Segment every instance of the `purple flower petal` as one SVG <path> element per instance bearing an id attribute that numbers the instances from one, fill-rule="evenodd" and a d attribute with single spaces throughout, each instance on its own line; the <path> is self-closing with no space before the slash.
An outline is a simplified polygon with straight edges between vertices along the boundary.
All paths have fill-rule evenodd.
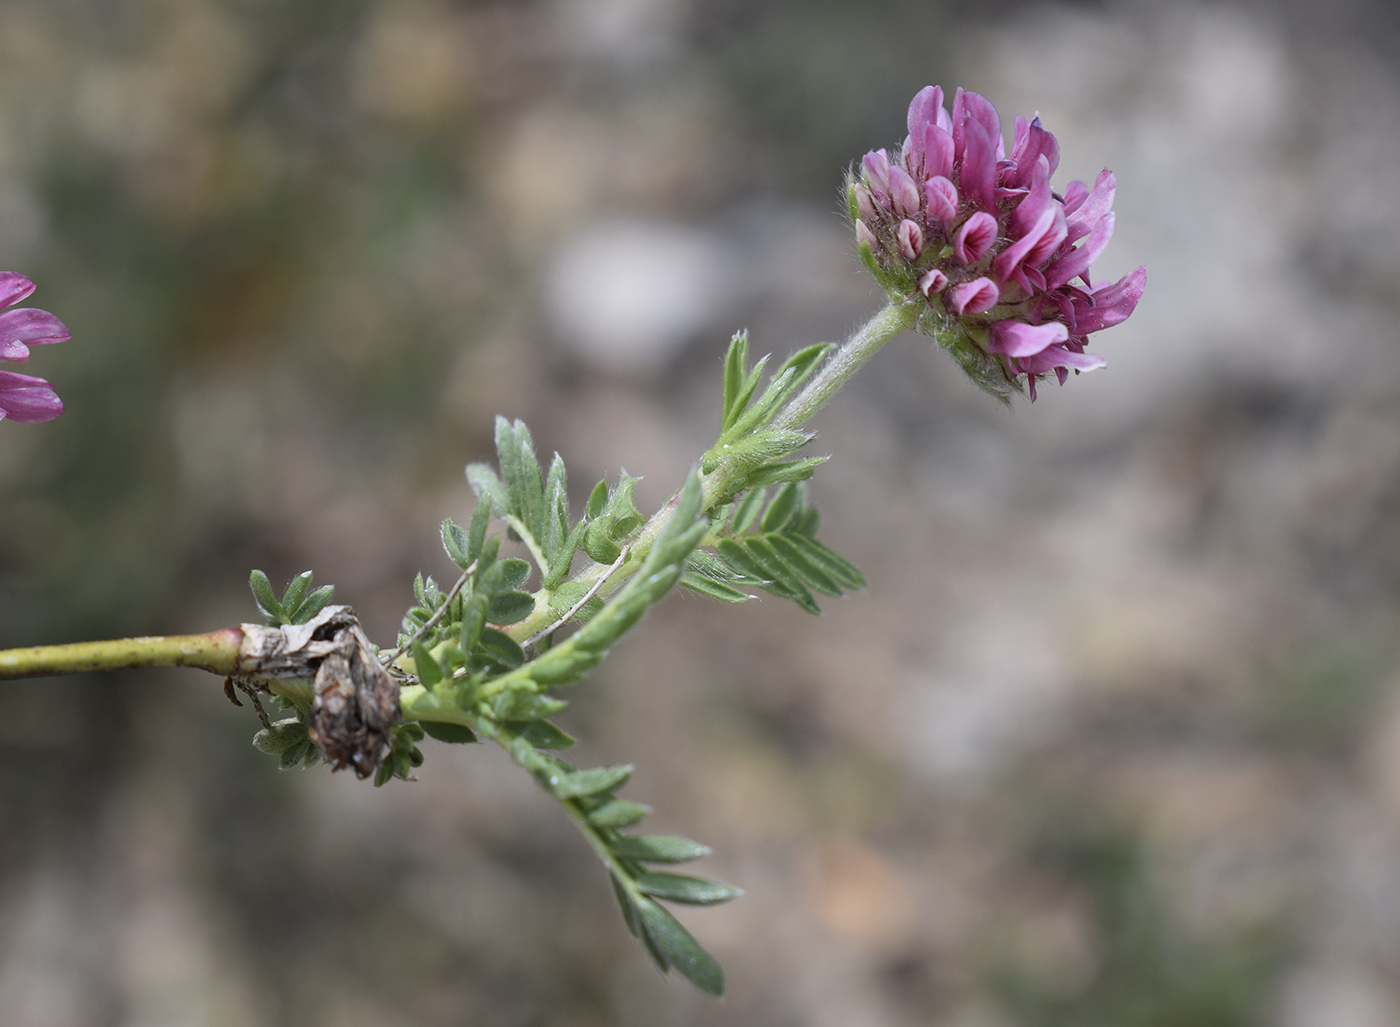
<path id="1" fill-rule="evenodd" d="M 1139 267 L 1115 283 L 1101 285 L 1092 293 L 1093 307 L 1074 303 L 1074 323 L 1079 334 L 1088 334 L 1119 324 L 1132 314 L 1144 292 L 1146 275 L 1145 267 Z"/>
<path id="2" fill-rule="evenodd" d="M 995 282 L 986 277 L 980 277 L 974 280 L 957 285 L 948 290 L 946 302 L 949 308 L 959 315 L 983 313 L 995 306 L 1000 297 L 1000 291 Z"/>
<path id="3" fill-rule="evenodd" d="M 924 244 L 923 232 L 914 221 L 907 219 L 901 221 L 897 231 L 897 236 L 900 249 L 905 258 L 910 261 L 916 260 L 922 252 Z"/>
<path id="4" fill-rule="evenodd" d="M 28 277 L 16 272 L 0 272 L 0 308 L 7 307 L 19 302 L 26 298 L 34 292 L 36 286 Z"/>
<path id="5" fill-rule="evenodd" d="M 927 140 L 926 129 L 936 125 L 934 110 L 942 107 L 943 97 L 941 86 L 926 86 L 915 95 L 908 109 L 907 122 L 910 143 L 906 157 L 906 166 L 912 175 L 921 176 L 925 165 Z"/>
<path id="6" fill-rule="evenodd" d="M 925 177 L 937 176 L 950 177 L 954 166 L 954 145 L 952 136 L 948 130 L 938 125 L 929 125 L 925 131 L 925 142 L 924 173 Z M 940 107 L 940 113 L 946 114 Z"/>
<path id="7" fill-rule="evenodd" d="M 997 256 L 992 263 L 992 269 L 997 281 L 1004 284 L 1007 279 L 1050 230 L 1055 221 L 1055 211 L 1047 207 L 1042 212 L 1036 224 L 1019 239 Z"/>
<path id="8" fill-rule="evenodd" d="M 888 170 L 889 188 L 893 210 L 896 216 L 905 218 L 917 215 L 923 206 L 923 200 L 919 189 L 904 168 L 894 164 Z"/>
<path id="9" fill-rule="evenodd" d="M 1112 172 L 1106 169 L 1100 173 L 1092 190 L 1082 204 L 1072 211 L 1068 212 L 1067 223 L 1069 230 L 1068 241 L 1072 243 L 1092 232 L 1099 222 L 1110 212 L 1116 191 L 1116 179 Z"/>
<path id="10" fill-rule="evenodd" d="M 7 418 L 20 423 L 39 423 L 53 419 L 63 413 L 63 404 L 48 382 L 43 379 L 6 371 L 0 371 L 0 421 Z"/>
<path id="11" fill-rule="evenodd" d="M 964 137 L 965 145 L 959 176 L 959 183 L 962 194 L 984 211 L 995 212 L 996 160 L 991 137 L 980 123 L 969 119 L 964 126 Z"/>
<path id="12" fill-rule="evenodd" d="M 988 350 L 1017 358 L 1033 357 L 1052 345 L 1065 342 L 1069 336 L 1066 326 L 1058 321 L 1040 325 L 1030 325 L 1023 322 L 1008 319 L 995 322 L 990 327 L 988 338 Z"/>
<path id="13" fill-rule="evenodd" d="M 16 340 L 34 345 L 63 342 L 71 337 L 69 331 L 59 319 L 49 312 L 34 308 L 16 308 L 0 313 L 0 342 L 7 340 Z"/>
<path id="14" fill-rule="evenodd" d="M 953 220 L 957 214 L 959 198 L 956 186 L 947 178 L 940 175 L 930 178 L 925 184 L 925 192 L 927 200 L 927 215 L 933 221 L 947 223 Z"/>
<path id="15" fill-rule="evenodd" d="M 1038 116 L 1028 123 L 1022 116 L 1015 119 L 1015 138 L 1011 156 L 1017 168 L 1006 177 L 1007 185 L 1018 186 L 1027 184 L 1039 159 L 1044 156 L 1048 166 L 1047 178 L 1053 174 L 1059 163 L 1059 145 L 1054 135 L 1042 128 Z"/>
<path id="16" fill-rule="evenodd" d="M 923 273 L 917 283 L 920 291 L 927 297 L 942 291 L 947 285 L 949 280 L 943 272 L 935 268 Z"/>
<path id="17" fill-rule="evenodd" d="M 887 152 L 883 149 L 866 153 L 862 162 L 867 178 L 868 183 L 878 199 L 882 193 L 887 195 L 890 187 L 889 178 L 890 167 Z"/>
<path id="18" fill-rule="evenodd" d="M 1049 289 L 1058 288 L 1078 276 L 1083 276 L 1088 283 L 1087 273 L 1091 264 L 1100 255 L 1112 236 L 1115 216 L 1110 212 L 1101 217 L 1087 239 L 1078 247 L 1070 251 L 1046 269 L 1046 282 Z"/>
<path id="19" fill-rule="evenodd" d="M 954 256 L 963 267 L 978 262 L 991 249 L 997 238 L 998 225 L 995 218 L 983 212 L 975 212 L 960 228 L 953 242 Z"/>

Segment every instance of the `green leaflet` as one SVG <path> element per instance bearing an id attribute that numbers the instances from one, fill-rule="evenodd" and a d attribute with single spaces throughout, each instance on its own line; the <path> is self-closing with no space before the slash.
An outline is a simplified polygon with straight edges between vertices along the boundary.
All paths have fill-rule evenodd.
<path id="1" fill-rule="evenodd" d="M 680 863 L 701 858 L 712 852 L 707 846 L 683 837 L 658 835 L 642 835 L 638 836 L 620 836 L 609 846 L 612 853 L 620 858 L 642 862 Z"/>
<path id="2" fill-rule="evenodd" d="M 766 489 L 752 489 L 734 505 L 729 529 L 720 528 L 715 544 L 717 568 L 694 555 L 684 585 L 727 601 L 736 601 L 729 592 L 742 594 L 735 585 L 756 586 L 780 597 L 792 600 L 813 614 L 821 612 L 812 592 L 839 598 L 846 591 L 866 588 L 866 579 L 855 566 L 811 536 L 818 523 L 816 510 L 808 505 L 802 485 L 792 482 L 779 488 L 764 508 Z"/>

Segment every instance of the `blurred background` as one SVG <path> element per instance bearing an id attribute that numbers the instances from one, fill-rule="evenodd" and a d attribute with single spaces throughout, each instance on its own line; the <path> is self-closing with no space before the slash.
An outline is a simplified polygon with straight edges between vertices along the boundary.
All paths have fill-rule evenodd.
<path id="1" fill-rule="evenodd" d="M 1058 183 L 1116 170 L 1118 230 L 1097 277 L 1149 266 L 1148 294 L 1130 323 L 1095 338 L 1110 367 L 1003 412 L 919 336 L 898 341 L 818 419 L 824 539 L 865 569 L 872 587 L 813 618 L 774 598 L 740 609 L 675 595 L 582 687 L 564 717 L 584 762 L 637 762 L 626 796 L 658 807 L 650 826 L 714 845 L 700 871 L 744 886 L 743 901 L 681 916 L 730 972 L 722 1005 L 656 973 L 622 926 L 601 870 L 551 802 L 495 749 L 430 745 L 418 782 L 375 789 L 344 774 L 283 772 L 248 744 L 257 722 L 198 672 L 151 672 L 0 684 L 0 1020 L 8 1027 L 155 1025 L 937 1025 L 941 1027 L 1388 1027 L 1400 1023 L 1400 389 L 1400 16 L 1383 0 L 1152 4 L 1144 2 L 960 5 L 930 0 L 298 0 L 5 0 L 0 6 L 0 266 L 25 272 L 74 335 L 22 369 L 53 381 L 68 411 L 47 426 L 0 424 L 0 646 L 212 628 L 254 618 L 247 571 L 261 566 L 279 583 L 309 567 L 389 643 L 418 569 L 451 579 L 436 524 L 471 514 L 463 463 L 489 458 L 494 414 L 526 418 L 542 451 L 568 456 L 577 507 L 601 474 L 642 473 L 641 506 L 660 504 L 716 429 L 720 361 L 730 332 L 747 325 L 759 354 L 842 337 L 881 302 L 855 261 L 837 192 L 848 161 L 901 139 L 908 97 L 929 82 L 981 90 L 1010 118 L 1038 110 L 1064 149 Z"/>

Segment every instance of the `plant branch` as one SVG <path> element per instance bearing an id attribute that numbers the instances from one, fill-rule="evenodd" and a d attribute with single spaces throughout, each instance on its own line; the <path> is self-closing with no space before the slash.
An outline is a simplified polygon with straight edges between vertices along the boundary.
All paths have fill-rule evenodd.
<path id="1" fill-rule="evenodd" d="M 201 634 L 169 636 L 152 636 L 23 648 L 0 651 L 0 679 L 6 679 L 152 666 L 188 666 L 227 676 L 238 672 L 240 649 L 244 639 L 243 630 L 236 628 L 227 628 Z"/>

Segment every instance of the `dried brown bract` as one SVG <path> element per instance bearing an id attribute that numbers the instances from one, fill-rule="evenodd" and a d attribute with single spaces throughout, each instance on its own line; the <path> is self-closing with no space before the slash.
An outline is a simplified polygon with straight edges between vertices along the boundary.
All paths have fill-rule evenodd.
<path id="1" fill-rule="evenodd" d="M 245 638 L 239 655 L 239 675 L 255 678 L 314 678 L 312 706 L 306 732 L 323 757 L 337 770 L 350 766 L 360 779 L 373 775 L 383 757 L 390 729 L 397 721 L 399 713 L 399 688 L 381 664 L 350 607 L 329 606 L 307 623 L 274 628 L 249 624 L 241 625 Z"/>

